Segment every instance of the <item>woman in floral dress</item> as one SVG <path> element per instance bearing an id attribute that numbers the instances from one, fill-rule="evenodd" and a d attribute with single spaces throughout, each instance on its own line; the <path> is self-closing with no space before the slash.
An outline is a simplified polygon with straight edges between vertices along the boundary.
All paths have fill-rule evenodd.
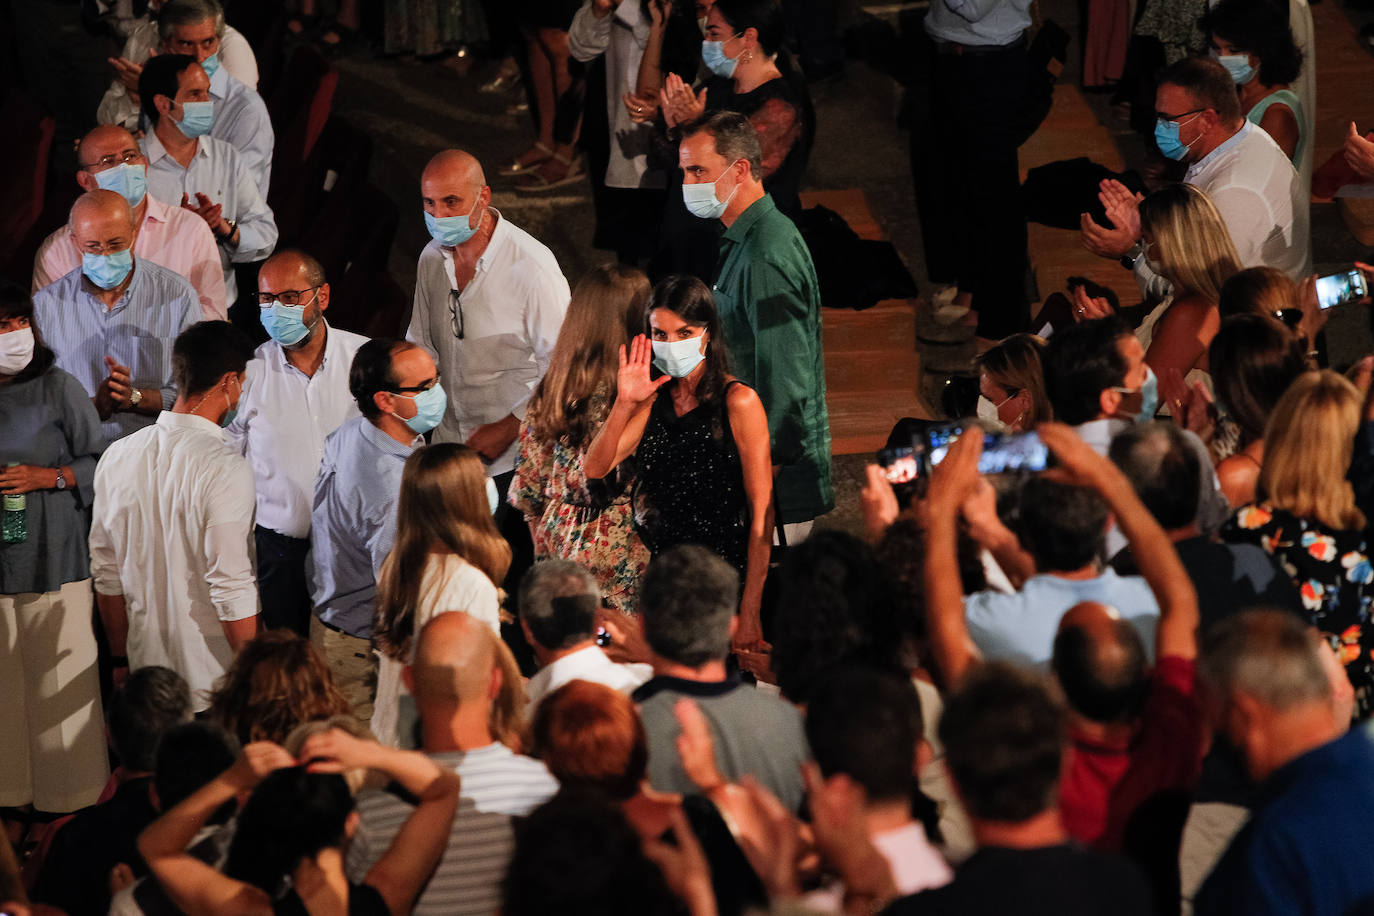
<path id="1" fill-rule="evenodd" d="M 1374 594 L 1374 571 L 1371 567 L 1363 514 L 1356 508 L 1352 487 L 1346 478 L 1360 417 L 1361 399 L 1355 387 L 1335 372 L 1308 372 L 1296 380 L 1276 405 L 1265 432 L 1265 451 L 1258 487 L 1259 501 L 1243 507 L 1222 531 L 1223 540 L 1257 544 L 1272 555 L 1300 590 L 1303 614 L 1321 633 L 1344 664 L 1355 693 L 1355 720 L 1363 720 L 1374 710 L 1374 624 L 1370 618 Z"/>
<path id="2" fill-rule="evenodd" d="M 589 271 L 576 286 L 546 373 L 530 400 L 520 435 L 520 449 L 509 497 L 510 504 L 522 512 L 530 526 L 536 559 L 561 558 L 579 563 L 595 576 L 608 603 L 625 614 L 635 613 L 638 584 L 648 564 L 650 554 L 634 530 L 629 468 L 619 469 L 604 480 L 588 481 L 583 470 L 583 453 L 606 418 L 614 398 L 620 348 L 638 333 L 649 292 L 648 280 L 636 269 L 607 265 Z"/>

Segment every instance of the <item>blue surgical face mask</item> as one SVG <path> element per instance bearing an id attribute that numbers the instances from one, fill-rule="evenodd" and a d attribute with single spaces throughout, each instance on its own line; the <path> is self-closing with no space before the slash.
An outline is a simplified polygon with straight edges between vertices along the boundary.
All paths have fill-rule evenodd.
<path id="1" fill-rule="evenodd" d="M 1146 377 L 1140 388 L 1132 389 L 1116 387 L 1111 389 L 1122 394 L 1133 394 L 1139 392 L 1142 398 L 1142 402 L 1139 411 L 1134 417 L 1134 421 L 1138 423 L 1147 422 L 1153 419 L 1159 407 L 1158 379 L 1147 363 L 1146 368 L 1147 373 Z"/>
<path id="2" fill-rule="evenodd" d="M 738 182 L 724 201 L 720 201 L 716 194 L 716 185 L 724 174 L 724 170 L 713 182 L 692 184 L 684 183 L 682 187 L 685 208 L 693 215 L 703 219 L 718 219 L 723 215 L 739 186 Z M 733 162 L 726 170 L 733 166 Z"/>
<path id="3" fill-rule="evenodd" d="M 674 378 L 685 378 L 704 360 L 705 340 L 704 336 L 695 337 L 673 341 L 652 341 L 654 367 Z"/>
<path id="4" fill-rule="evenodd" d="M 470 225 L 471 216 L 477 209 L 480 204 L 480 194 L 469 213 L 463 216 L 443 217 L 436 217 L 426 211 L 424 215 L 426 227 L 432 237 L 443 246 L 454 247 L 470 240 L 481 226 L 480 217 L 476 228 Z"/>
<path id="5" fill-rule="evenodd" d="M 304 341 L 318 324 L 319 318 L 307 326 L 303 318 L 307 305 L 289 306 L 275 300 L 270 306 L 260 308 L 260 322 L 271 338 L 282 346 L 291 347 Z"/>
<path id="6" fill-rule="evenodd" d="M 726 55 L 723 49 L 724 42 L 720 41 L 703 40 L 702 45 L 702 60 L 706 67 L 715 75 L 727 79 L 732 77 L 739 62 L 739 58 L 731 58 Z"/>
<path id="7" fill-rule="evenodd" d="M 1180 137 L 1180 127 L 1183 122 L 1169 121 L 1159 118 L 1156 124 L 1154 136 L 1160 152 L 1168 158 L 1175 160 L 1181 160 L 1185 158 L 1191 144 L 1182 143 Z M 1200 112 L 1193 115 L 1190 121 L 1199 116 Z"/>
<path id="8" fill-rule="evenodd" d="M 216 73 L 221 67 L 220 57 L 218 51 L 213 54 L 200 63 L 208 78 L 213 78 Z"/>
<path id="9" fill-rule="evenodd" d="M 183 110 L 183 120 L 176 122 L 181 132 L 189 139 L 194 139 L 207 134 L 211 131 L 214 123 L 214 104 L 211 100 L 201 102 L 186 102 L 182 104 Z"/>
<path id="10" fill-rule="evenodd" d="M 409 418 L 402 418 L 397 415 L 415 434 L 423 434 L 437 427 L 443 417 L 447 407 L 447 397 L 442 385 L 436 382 L 434 386 L 427 390 L 411 396 L 417 408 L 416 416 Z"/>
<path id="11" fill-rule="evenodd" d="M 94 173 L 99 188 L 116 192 L 125 198 L 131 208 L 137 207 L 143 200 L 146 194 L 146 166 L 122 162 L 120 165 Z"/>
<path id="12" fill-rule="evenodd" d="M 1243 85 L 1248 83 L 1257 75 L 1257 69 L 1249 64 L 1249 54 L 1227 55 L 1219 55 L 1213 50 L 1210 55 L 1225 68 L 1236 85 Z"/>
<path id="13" fill-rule="evenodd" d="M 132 248 L 103 255 L 82 253 L 82 272 L 92 283 L 104 290 L 111 290 L 120 285 L 129 275 L 133 268 Z"/>

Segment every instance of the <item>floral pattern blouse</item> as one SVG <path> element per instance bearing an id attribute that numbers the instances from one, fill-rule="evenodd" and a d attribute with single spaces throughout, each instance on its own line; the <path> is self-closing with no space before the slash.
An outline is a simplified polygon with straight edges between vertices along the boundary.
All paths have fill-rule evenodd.
<path id="1" fill-rule="evenodd" d="M 1374 601 L 1374 578 L 1364 531 L 1331 529 L 1312 519 L 1302 518 L 1265 504 L 1251 504 L 1241 508 L 1220 532 L 1224 541 L 1256 544 L 1273 556 L 1300 591 L 1303 614 L 1325 637 L 1344 664 L 1355 692 L 1355 719 L 1364 720 L 1374 711 L 1374 623 L 1371 619 L 1371 605 Z"/>
<path id="2" fill-rule="evenodd" d="M 579 563 L 595 577 L 609 603 L 624 614 L 636 613 L 638 586 L 651 557 L 635 530 L 628 469 L 624 464 L 604 480 L 588 482 L 583 469 L 583 450 L 533 436 L 527 425 L 522 423 L 519 449 L 508 502 L 523 513 L 532 530 L 536 559 L 559 558 Z M 610 397 L 600 391 L 589 399 L 589 428 L 597 429 L 609 413 Z"/>

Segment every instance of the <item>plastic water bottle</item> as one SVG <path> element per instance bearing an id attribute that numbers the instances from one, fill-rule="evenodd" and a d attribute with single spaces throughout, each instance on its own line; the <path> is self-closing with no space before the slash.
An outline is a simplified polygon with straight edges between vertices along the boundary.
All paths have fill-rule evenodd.
<path id="1" fill-rule="evenodd" d="M 27 536 L 26 494 L 11 495 L 7 494 L 2 497 L 3 511 L 0 515 L 0 539 L 5 543 L 17 543 L 25 541 Z M 10 462 L 8 467 L 19 467 L 19 462 Z"/>

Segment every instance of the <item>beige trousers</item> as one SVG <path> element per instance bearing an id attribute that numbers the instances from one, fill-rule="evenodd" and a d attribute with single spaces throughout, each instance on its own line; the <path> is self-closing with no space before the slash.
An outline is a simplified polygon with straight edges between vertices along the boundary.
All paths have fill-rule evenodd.
<path id="1" fill-rule="evenodd" d="M 97 665 L 97 649 L 92 626 L 93 589 L 89 579 L 67 584 L 55 592 L 0 595 L 0 807 L 30 804 L 42 811 L 67 813 L 97 802 L 109 774 Z"/>
<path id="2" fill-rule="evenodd" d="M 336 685 L 353 708 L 353 714 L 361 724 L 368 726 L 372 717 L 377 687 L 378 665 L 369 640 L 358 638 L 326 626 L 312 613 L 310 625 L 310 641 L 322 652 L 334 678 Z"/>

